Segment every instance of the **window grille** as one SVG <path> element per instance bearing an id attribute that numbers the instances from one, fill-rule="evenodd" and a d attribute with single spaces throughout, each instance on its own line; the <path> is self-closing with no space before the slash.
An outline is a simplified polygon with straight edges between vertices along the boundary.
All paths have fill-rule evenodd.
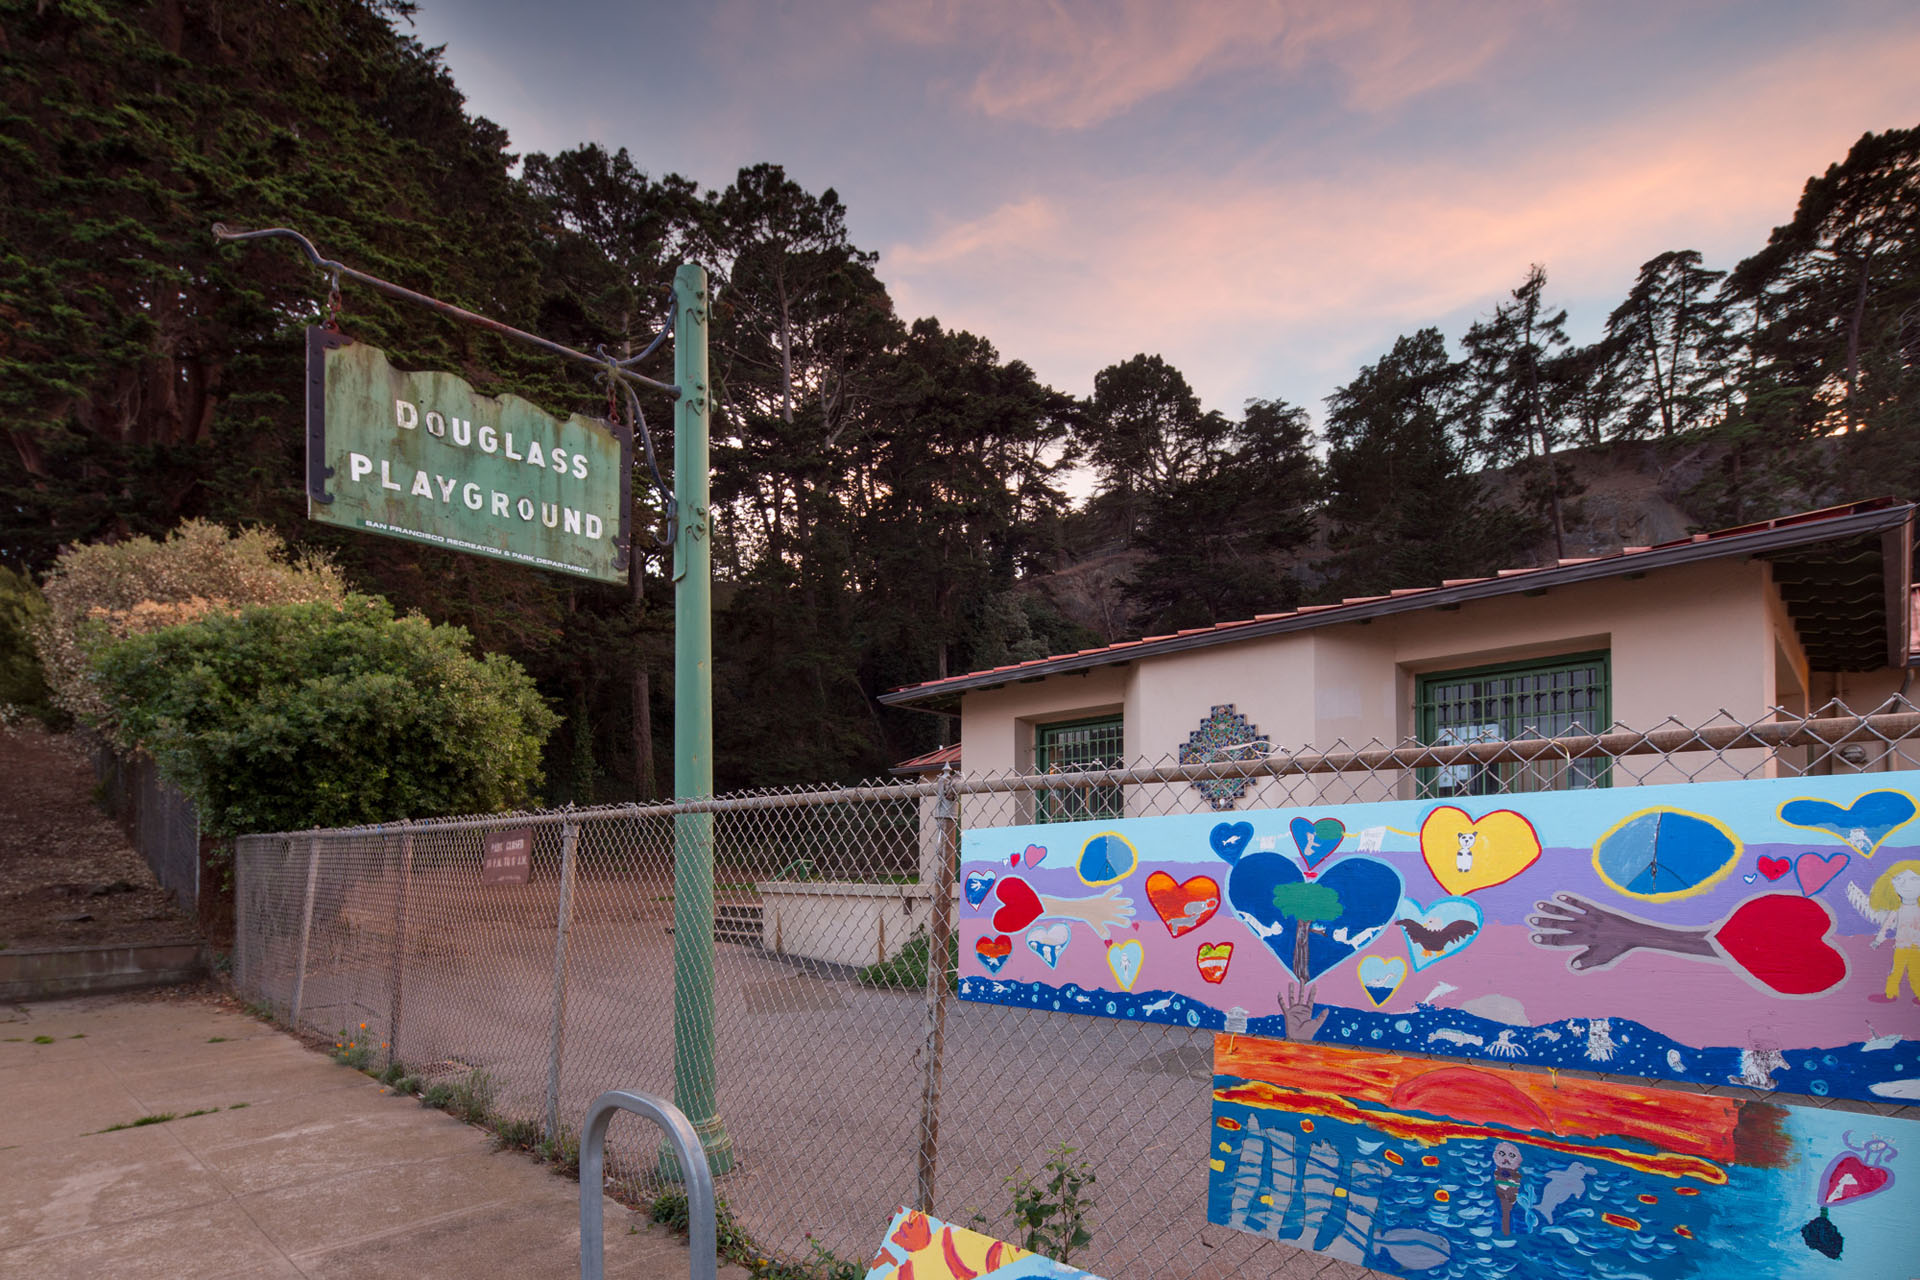
<path id="1" fill-rule="evenodd" d="M 1035 730 L 1035 771 L 1048 774 L 1115 769 L 1121 766 L 1123 758 L 1123 722 L 1121 717 L 1108 717 L 1037 726 Z M 1035 821 L 1054 822 L 1121 817 L 1124 813 L 1124 799 L 1121 787 L 1109 784 L 1080 789 L 1043 791 L 1037 797 Z"/>
<path id="2" fill-rule="evenodd" d="M 1533 662 L 1515 663 L 1428 674 L 1418 679 L 1416 718 L 1420 742 L 1434 746 L 1606 732 L 1611 723 L 1609 654 L 1598 652 Z M 1604 756 L 1489 765 L 1459 764 L 1419 770 L 1419 786 L 1423 798 L 1606 787 L 1610 784 L 1609 762 Z"/>

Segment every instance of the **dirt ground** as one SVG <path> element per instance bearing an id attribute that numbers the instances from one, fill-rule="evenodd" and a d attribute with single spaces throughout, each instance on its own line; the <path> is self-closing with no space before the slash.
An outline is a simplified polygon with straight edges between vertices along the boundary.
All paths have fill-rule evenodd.
<path id="1" fill-rule="evenodd" d="M 94 799 L 95 780 L 85 747 L 75 738 L 30 726 L 0 729 L 0 945 L 10 948 L 136 943 L 198 937 L 194 924 L 173 903 L 117 824 L 102 811 Z"/>

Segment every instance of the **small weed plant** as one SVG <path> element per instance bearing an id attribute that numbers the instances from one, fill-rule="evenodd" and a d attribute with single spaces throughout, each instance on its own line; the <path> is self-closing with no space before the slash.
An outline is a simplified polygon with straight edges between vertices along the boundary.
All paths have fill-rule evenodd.
<path id="1" fill-rule="evenodd" d="M 499 1117 L 493 1132 L 496 1149 L 513 1149 L 534 1151 L 541 1139 L 541 1126 L 533 1119 Z"/>
<path id="2" fill-rule="evenodd" d="M 459 1081 L 437 1082 L 427 1086 L 420 1094 L 422 1105 L 442 1110 L 465 1122 L 484 1125 L 495 1119 L 493 1112 L 494 1086 L 487 1072 L 475 1068 Z"/>
<path id="3" fill-rule="evenodd" d="M 366 1022 L 358 1024 L 358 1031 L 342 1030 L 336 1037 L 331 1053 L 336 1061 L 357 1071 L 368 1072 L 375 1050 Z"/>
<path id="4" fill-rule="evenodd" d="M 1090 1217 L 1095 1205 L 1088 1192 L 1098 1180 L 1089 1162 L 1072 1159 L 1077 1149 L 1062 1145 L 1053 1149 L 1038 1178 L 1018 1168 L 1005 1181 L 1012 1198 L 1012 1217 L 1019 1233 L 1013 1242 L 1035 1253 L 1067 1263 L 1093 1240 Z M 986 1220 L 976 1214 L 975 1225 L 988 1226 Z"/>
<path id="5" fill-rule="evenodd" d="M 724 1199 L 716 1199 L 716 1250 L 719 1256 L 747 1268 L 757 1280 L 859 1280 L 867 1271 L 865 1263 L 843 1260 L 809 1233 L 807 1237 L 808 1255 L 800 1260 L 777 1260 L 757 1244 L 735 1218 Z M 670 1186 L 657 1194 L 649 1206 L 650 1220 L 684 1235 L 689 1229 L 688 1202 L 684 1190 Z"/>
<path id="6" fill-rule="evenodd" d="M 580 1142 L 577 1133 L 563 1126 L 553 1135 L 542 1140 L 534 1149 L 540 1159 L 553 1167 L 556 1172 L 575 1181 L 579 1179 Z"/>

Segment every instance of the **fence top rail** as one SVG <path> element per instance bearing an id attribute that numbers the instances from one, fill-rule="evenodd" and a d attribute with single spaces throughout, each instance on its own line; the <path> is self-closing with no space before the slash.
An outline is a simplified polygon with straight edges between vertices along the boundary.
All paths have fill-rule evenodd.
<path id="1" fill-rule="evenodd" d="M 1817 714 L 1744 723 L 1724 712 L 1725 722 L 1692 727 L 1677 720 L 1645 731 L 1617 727 L 1604 733 L 1442 745 L 1411 742 L 1336 750 L 1283 751 L 1235 760 L 1186 763 L 1167 761 L 1111 769 L 1035 774 L 963 775 L 951 771 L 927 780 L 747 793 L 641 804 L 565 808 L 241 836 L 240 840 L 359 839 L 606 821 L 662 820 L 681 815 L 764 812 L 839 804 L 916 801 L 941 795 L 1027 794 L 1101 787 L 1437 768 L 1450 765 L 1560 762 L 1597 757 L 1617 758 L 1758 749 L 1772 751 L 1805 747 L 1831 751 L 1845 745 L 1876 742 L 1887 746 L 1920 737 L 1920 710 L 1901 698 L 1885 704 L 1905 709 L 1864 714 Z"/>

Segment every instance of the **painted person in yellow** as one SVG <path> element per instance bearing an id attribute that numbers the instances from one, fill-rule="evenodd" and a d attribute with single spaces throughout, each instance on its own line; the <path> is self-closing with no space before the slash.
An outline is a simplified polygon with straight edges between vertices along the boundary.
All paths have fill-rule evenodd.
<path id="1" fill-rule="evenodd" d="M 1876 1002 L 1889 1003 L 1897 999 L 1903 977 L 1911 994 L 1920 1002 L 1920 860 L 1903 860 L 1893 864 L 1876 881 L 1870 893 L 1862 892 L 1857 883 L 1848 883 L 1848 899 L 1860 914 L 1879 928 L 1871 946 L 1878 948 L 1892 935 L 1894 946 L 1892 963 L 1884 994 L 1869 997 Z"/>

